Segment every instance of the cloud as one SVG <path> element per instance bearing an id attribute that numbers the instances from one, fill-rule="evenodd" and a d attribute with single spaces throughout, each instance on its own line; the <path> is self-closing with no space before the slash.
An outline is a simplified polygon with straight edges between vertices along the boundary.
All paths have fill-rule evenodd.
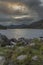
<path id="1" fill-rule="evenodd" d="M 27 15 L 23 15 L 21 16 L 11 16 L 11 18 L 16 19 L 20 19 L 27 18 L 31 18 L 31 16 Z"/>
<path id="2" fill-rule="evenodd" d="M 43 6 L 43 0 L 40 0 L 41 3 L 40 6 Z"/>
<path id="3" fill-rule="evenodd" d="M 0 1 L 0 11 L 5 13 L 12 14 L 19 14 L 17 13 L 21 14 L 25 14 L 28 13 L 28 7 L 23 3 L 18 3 L 20 2 L 15 3 L 14 1 L 14 3 L 8 2 L 4 2 Z"/>
<path id="4" fill-rule="evenodd" d="M 43 7 L 40 6 L 41 2 L 40 0 L 0 0 L 0 2 L 2 2 L 0 6 L 0 12 L 4 13 L 4 14 L 8 14 L 8 15 L 18 15 L 19 16 L 19 15 L 29 15 L 29 16 L 32 16 L 35 19 L 43 18 Z M 14 8 L 13 5 L 11 4 L 12 6 L 10 6 L 10 9 L 9 6 L 7 5 L 7 3 L 15 3 L 15 2 L 20 2 L 20 4 L 23 3 L 23 6 L 25 5 L 25 10 L 23 10 L 22 13 L 21 10 L 19 10 L 20 8 L 18 10 L 18 7 L 16 7 L 16 10 L 14 11 Z M 23 8 L 23 7 L 22 8 Z"/>

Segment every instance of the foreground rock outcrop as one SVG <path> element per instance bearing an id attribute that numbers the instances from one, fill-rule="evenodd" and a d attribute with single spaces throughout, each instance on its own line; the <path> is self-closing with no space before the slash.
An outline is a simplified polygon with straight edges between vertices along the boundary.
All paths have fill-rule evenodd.
<path id="1" fill-rule="evenodd" d="M 9 39 L 4 35 L 0 34 L 0 46 L 3 46 L 10 45 Z"/>
<path id="2" fill-rule="evenodd" d="M 5 57 L 4 56 L 0 56 L 0 65 L 4 65 L 5 59 Z"/>
<path id="3" fill-rule="evenodd" d="M 0 34 L 0 65 L 43 65 L 43 40 L 41 36 L 41 39 L 37 38 L 31 39 L 22 38 L 16 39 L 15 38 L 9 39 L 4 35 Z"/>

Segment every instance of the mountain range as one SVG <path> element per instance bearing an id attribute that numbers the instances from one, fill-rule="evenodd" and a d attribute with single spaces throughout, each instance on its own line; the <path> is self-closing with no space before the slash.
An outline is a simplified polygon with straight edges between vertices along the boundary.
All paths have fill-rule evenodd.
<path id="1" fill-rule="evenodd" d="M 28 25 L 29 24 L 23 24 L 19 25 L 21 24 L 17 25 L 10 25 L 6 26 L 0 25 L 0 29 L 19 29 L 26 28 L 37 29 L 43 29 L 43 20 L 39 20 L 39 21 L 34 22 Z"/>
<path id="2" fill-rule="evenodd" d="M 34 22 L 27 27 L 29 28 L 39 29 L 43 29 L 43 20 L 39 20 L 41 21 Z"/>

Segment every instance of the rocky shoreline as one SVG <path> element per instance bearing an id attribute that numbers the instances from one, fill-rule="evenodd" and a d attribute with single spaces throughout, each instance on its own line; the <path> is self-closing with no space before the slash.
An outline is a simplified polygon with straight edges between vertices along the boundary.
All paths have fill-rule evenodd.
<path id="1" fill-rule="evenodd" d="M 0 32 L 0 47 L 4 47 L 8 45 L 10 46 L 15 45 L 19 43 L 23 43 L 21 44 L 26 45 L 32 43 L 32 42 L 34 39 L 38 39 L 38 40 L 42 41 L 43 37 L 31 39 L 28 39 L 23 37 L 16 39 L 17 38 L 8 39 L 4 34 L 3 36 Z"/>
<path id="2" fill-rule="evenodd" d="M 17 39 L 15 38 L 9 39 L 4 35 L 0 34 L 0 64 L 3 65 L 43 65 L 43 37 L 31 39 L 24 38 L 22 37 Z"/>

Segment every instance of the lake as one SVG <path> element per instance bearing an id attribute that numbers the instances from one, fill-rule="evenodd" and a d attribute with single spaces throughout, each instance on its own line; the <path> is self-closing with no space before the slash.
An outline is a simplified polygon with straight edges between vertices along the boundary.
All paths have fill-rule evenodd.
<path id="1" fill-rule="evenodd" d="M 43 36 L 43 30 L 41 29 L 9 29 L 5 30 L 0 30 L 0 33 L 6 35 L 9 39 L 12 38 L 18 38 L 22 37 L 27 38 L 37 38 L 41 36 Z"/>

